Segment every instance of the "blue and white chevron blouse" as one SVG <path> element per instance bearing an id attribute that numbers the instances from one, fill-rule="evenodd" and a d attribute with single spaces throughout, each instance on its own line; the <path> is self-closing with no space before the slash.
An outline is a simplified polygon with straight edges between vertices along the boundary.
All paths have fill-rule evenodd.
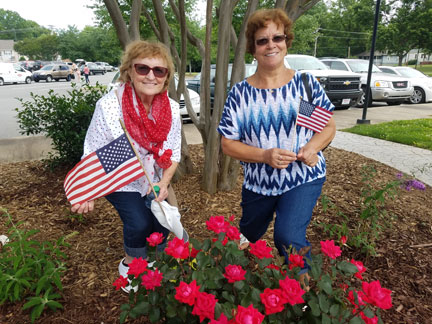
<path id="1" fill-rule="evenodd" d="M 218 129 L 219 133 L 228 139 L 238 140 L 248 145 L 265 149 L 276 148 L 282 148 L 296 152 L 308 142 L 315 133 L 304 127 L 299 126 L 295 127 L 296 119 L 299 108 L 300 98 L 308 101 L 307 95 L 302 82 L 300 72 L 296 72 L 292 80 L 282 87 L 275 89 L 259 89 L 252 86 L 245 80 L 238 83 L 229 92 Z M 318 152 L 319 162 L 315 167 L 310 167 L 299 161 L 292 162 L 286 169 L 274 169 L 269 164 L 241 162 L 244 169 L 244 184 L 245 188 L 259 194 L 271 196 L 279 195 L 299 185 L 325 176 L 326 170 L 325 160 L 323 154 Z M 334 108 L 318 81 L 312 75 L 308 74 L 309 85 L 312 92 L 312 103 L 330 111 Z"/>

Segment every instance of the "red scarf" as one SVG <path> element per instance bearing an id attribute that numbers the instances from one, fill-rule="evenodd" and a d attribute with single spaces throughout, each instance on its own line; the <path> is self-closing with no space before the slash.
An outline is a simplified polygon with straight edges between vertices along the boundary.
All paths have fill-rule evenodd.
<path id="1" fill-rule="evenodd" d="M 171 161 L 172 149 L 163 150 L 163 143 L 166 139 L 171 128 L 172 118 L 170 103 L 168 98 L 167 91 L 154 96 L 152 103 L 151 114 L 154 120 L 149 119 L 144 106 L 135 91 L 137 112 L 134 103 L 131 84 L 129 82 L 125 84 L 122 99 L 122 110 L 126 128 L 133 139 L 141 146 L 153 154 L 155 161 L 161 168 L 166 169 L 170 167 L 172 163 Z"/>

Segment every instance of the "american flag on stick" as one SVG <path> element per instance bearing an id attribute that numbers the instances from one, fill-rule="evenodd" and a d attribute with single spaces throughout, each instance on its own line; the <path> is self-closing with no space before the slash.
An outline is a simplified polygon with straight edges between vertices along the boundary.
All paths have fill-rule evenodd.
<path id="1" fill-rule="evenodd" d="M 318 133 L 320 133 L 328 122 L 331 117 L 332 117 L 333 113 L 322 108 L 314 105 L 304 100 L 300 100 L 299 113 L 297 119 L 297 124 L 312 130 Z"/>
<path id="2" fill-rule="evenodd" d="M 142 166 L 125 134 L 124 134 L 113 141 L 82 159 L 67 175 L 64 182 L 64 187 L 67 198 L 72 205 L 79 204 L 105 196 L 137 179 L 145 175 Z"/>

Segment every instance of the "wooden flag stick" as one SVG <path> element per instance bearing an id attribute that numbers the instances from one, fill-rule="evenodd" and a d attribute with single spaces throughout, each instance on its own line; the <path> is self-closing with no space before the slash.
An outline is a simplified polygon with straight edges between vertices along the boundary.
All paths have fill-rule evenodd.
<path id="1" fill-rule="evenodd" d="M 149 177 L 141 160 L 136 150 L 123 122 L 120 118 L 119 121 L 134 152 L 143 170 L 144 174 L 145 175 L 153 193 L 154 193 L 155 197 L 157 197 L 157 195 L 152 182 Z M 165 217 L 166 218 L 167 218 L 163 208 L 160 202 L 158 201 L 157 201 Z"/>

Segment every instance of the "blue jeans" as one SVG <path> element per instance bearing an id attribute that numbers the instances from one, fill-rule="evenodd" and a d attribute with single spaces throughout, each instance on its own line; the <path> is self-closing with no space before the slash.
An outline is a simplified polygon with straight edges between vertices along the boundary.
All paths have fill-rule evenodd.
<path id="1" fill-rule="evenodd" d="M 169 230 L 162 226 L 155 217 L 149 208 L 145 207 L 145 196 L 141 198 L 141 194 L 137 192 L 115 192 L 106 196 L 106 199 L 112 204 L 119 214 L 123 224 L 123 231 L 124 249 L 128 256 L 139 258 L 140 257 L 147 258 L 147 243 L 146 238 L 155 232 L 163 233 L 164 241 L 158 247 L 159 252 L 164 249 L 166 244 L 166 240 L 169 233 Z"/>
<path id="2" fill-rule="evenodd" d="M 242 190 L 242 217 L 240 221 L 240 231 L 248 240 L 254 243 L 264 235 L 270 223 L 273 219 L 274 212 L 276 212 L 276 217 L 274 227 L 274 243 L 280 255 L 285 257 L 285 261 L 288 265 L 288 259 L 289 255 L 286 250 L 292 246 L 298 253 L 301 248 L 310 246 L 309 242 L 306 238 L 306 229 L 310 222 L 313 210 L 320 195 L 325 177 L 301 185 L 290 190 L 278 196 L 266 196 L 258 194 L 244 188 Z M 305 266 L 300 273 L 306 272 L 308 267 L 305 261 Z M 305 256 L 310 259 L 310 250 Z"/>

